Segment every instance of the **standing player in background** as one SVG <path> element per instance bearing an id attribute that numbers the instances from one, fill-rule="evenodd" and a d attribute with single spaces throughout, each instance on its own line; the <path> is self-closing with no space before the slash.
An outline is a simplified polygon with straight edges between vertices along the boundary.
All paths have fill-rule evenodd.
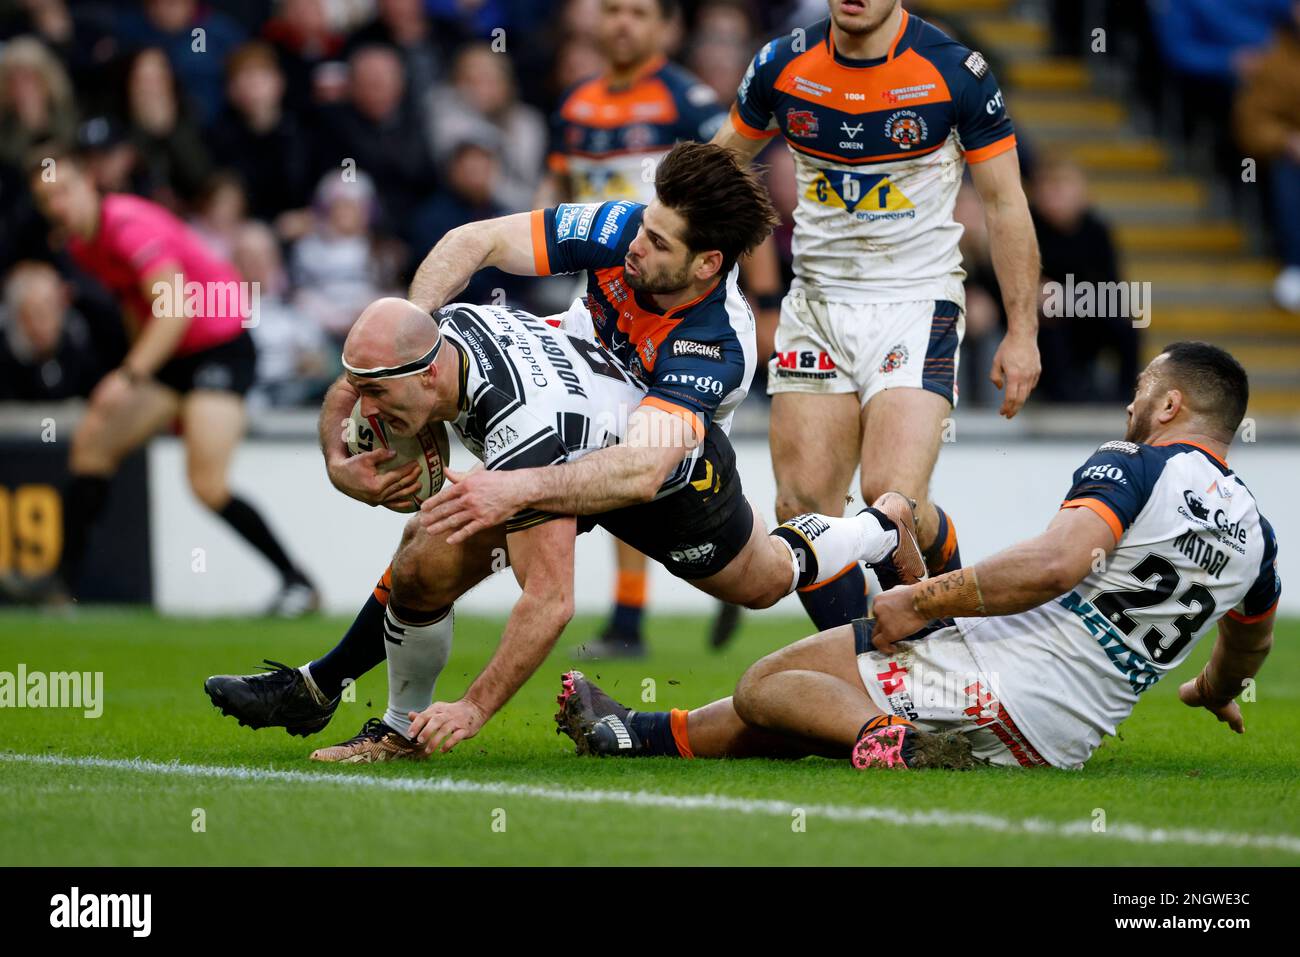
<path id="1" fill-rule="evenodd" d="M 984 203 L 994 262 L 1008 317 L 1008 332 L 994 358 L 991 380 L 1005 391 L 1000 413 L 1009 418 L 1018 412 L 1038 379 L 1037 322 L 1038 251 L 1019 175 L 1015 137 L 998 87 L 983 58 L 902 9 L 899 0 L 830 0 L 830 19 L 769 42 L 758 52 L 740 86 L 736 103 L 713 141 L 752 158 L 779 132 L 793 151 L 799 193 L 794 239 L 794 283 L 784 302 L 769 374 L 771 451 L 777 486 L 777 521 L 807 511 L 840 515 L 855 467 L 861 466 L 861 496 L 870 502 L 886 489 L 898 489 L 918 502 L 918 532 L 931 574 L 961 567 L 955 526 L 928 494 L 944 421 L 956 403 L 957 358 L 963 327 L 963 273 L 953 212 L 965 162 Z M 799 595 L 818 628 L 840 625 L 865 614 L 865 575 L 855 563 L 833 581 Z"/>
<path id="2" fill-rule="evenodd" d="M 662 47 L 677 6 L 674 0 L 602 0 L 596 35 L 609 65 L 608 71 L 574 87 L 564 96 L 554 117 L 552 150 L 548 160 L 549 171 L 535 207 L 549 207 L 561 202 L 598 203 L 624 199 L 647 205 L 654 197 L 654 167 L 679 140 L 709 141 L 727 116 L 710 87 L 666 58 Z M 599 639 L 587 643 L 582 650 L 586 657 L 636 657 L 643 654 L 642 619 L 647 587 L 647 558 L 630 546 L 616 540 L 618 571 L 614 610 Z M 768 324 L 774 327 L 780 277 L 770 241 L 744 267 L 748 287 L 758 298 L 760 327 L 764 307 L 769 311 Z M 713 626 L 711 644 L 722 646 L 735 629 L 737 609 L 723 605 Z"/>
<path id="3" fill-rule="evenodd" d="M 256 351 L 241 314 L 246 301 L 236 269 L 212 253 L 197 235 L 161 206 L 136 196 L 98 192 L 88 170 L 73 156 L 48 149 L 39 152 L 31 168 L 30 185 L 41 212 L 60 232 L 75 263 L 109 290 L 120 304 L 132 343 L 121 365 L 98 382 L 72 441 L 69 459 L 71 481 L 64 493 L 64 547 L 58 575 L 61 587 L 71 596 L 83 561 L 89 530 L 105 505 L 113 476 L 124 458 L 179 416 L 190 484 L 197 498 L 257 549 L 276 568 L 283 582 L 269 612 L 290 617 L 313 611 L 319 605 L 317 593 L 252 506 L 231 494 L 226 481 L 230 460 L 245 430 L 244 395 L 253 383 Z M 187 304 L 191 289 L 202 289 L 196 315 Z"/>

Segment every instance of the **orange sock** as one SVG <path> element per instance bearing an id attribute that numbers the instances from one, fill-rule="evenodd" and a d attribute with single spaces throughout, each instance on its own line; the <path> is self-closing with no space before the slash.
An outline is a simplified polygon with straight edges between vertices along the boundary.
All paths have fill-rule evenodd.
<path id="1" fill-rule="evenodd" d="M 639 608 L 643 607 L 646 601 L 648 575 L 643 571 L 629 571 L 619 570 L 617 578 L 615 597 L 615 603 L 626 607 Z"/>
<path id="2" fill-rule="evenodd" d="M 688 735 L 688 710 L 672 709 L 670 713 L 670 722 L 673 738 L 681 757 L 690 759 L 694 757 L 690 747 Z"/>
<path id="3" fill-rule="evenodd" d="M 392 588 L 392 568 L 390 564 L 385 570 L 380 579 L 374 587 L 373 594 L 376 600 L 381 604 L 387 606 Z"/>

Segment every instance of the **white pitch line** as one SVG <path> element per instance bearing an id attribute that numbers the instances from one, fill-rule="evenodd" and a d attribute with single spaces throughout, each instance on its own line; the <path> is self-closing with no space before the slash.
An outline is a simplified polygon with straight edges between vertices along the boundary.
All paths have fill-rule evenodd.
<path id="1" fill-rule="evenodd" d="M 889 825 L 970 829 L 1009 834 L 1023 834 L 1059 838 L 1091 837 L 1138 844 L 1157 845 L 1170 844 L 1206 847 L 1238 847 L 1300 853 L 1300 837 L 1288 834 L 1256 834 L 1182 828 L 1150 828 L 1134 824 L 1111 824 L 1104 833 L 1093 832 L 1091 818 L 1067 823 L 1038 818 L 1013 819 L 982 813 L 941 810 L 911 810 L 860 805 L 810 804 L 774 800 L 731 797 L 717 794 L 676 795 L 642 791 L 600 790 L 572 790 L 500 781 L 477 781 L 449 778 L 393 778 L 321 772 L 155 762 L 142 759 L 32 755 L 0 752 L 0 762 L 118 771 L 169 776 L 293 784 L 322 785 L 412 793 L 511 796 L 578 804 L 615 804 L 671 810 L 729 812 L 790 818 L 795 809 L 804 811 L 809 819 L 821 818 L 839 822 L 881 822 Z"/>

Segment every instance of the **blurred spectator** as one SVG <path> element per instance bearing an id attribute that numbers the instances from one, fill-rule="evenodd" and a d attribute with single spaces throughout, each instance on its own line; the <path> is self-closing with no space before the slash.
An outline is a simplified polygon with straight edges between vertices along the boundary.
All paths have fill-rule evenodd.
<path id="1" fill-rule="evenodd" d="M 726 38 L 698 34 L 690 48 L 686 65 L 706 84 L 714 91 L 721 103 L 729 103 L 735 99 L 737 90 L 754 52 L 753 44 L 737 42 Z"/>
<path id="2" fill-rule="evenodd" d="M 257 345 L 257 369 L 255 386 L 247 398 L 251 406 L 285 406 L 318 402 L 336 373 L 337 357 L 320 326 L 293 305 L 289 297 L 289 285 L 278 241 L 269 226 L 259 222 L 248 222 L 238 228 L 232 250 L 232 260 L 246 282 L 256 283 L 250 331 Z"/>
<path id="3" fill-rule="evenodd" d="M 334 167 L 347 158 L 374 180 L 379 191 L 379 204 L 382 212 L 381 229 L 408 237 L 409 216 L 436 188 L 436 170 L 423 126 L 415 121 L 404 98 L 405 78 L 401 59 L 391 47 L 373 45 L 358 50 L 351 56 L 349 98 L 346 103 L 328 108 L 327 118 L 333 155 L 327 161 Z"/>
<path id="4" fill-rule="evenodd" d="M 959 369 L 959 394 L 963 404 L 977 406 L 1000 402 L 987 375 L 1005 330 L 1005 316 L 1000 288 L 992 262 L 991 249 L 982 200 L 970 182 L 964 182 L 959 190 L 954 209 L 954 220 L 964 228 L 959 247 L 965 272 L 965 329 L 962 344 L 963 354 Z"/>
<path id="5" fill-rule="evenodd" d="M 408 86 L 418 96 L 433 88 L 441 75 L 443 54 L 438 45 L 437 38 L 424 9 L 423 0 L 377 0 L 375 18 L 348 37 L 345 53 L 350 54 L 361 47 L 374 44 L 385 44 L 395 47 L 402 56 L 408 79 Z"/>
<path id="6" fill-rule="evenodd" d="M 1264 51 L 1275 28 L 1289 16 L 1290 0 L 1234 0 L 1229 16 L 1221 0 L 1149 0 L 1153 20 L 1165 60 L 1180 73 L 1230 84 L 1251 75 L 1259 68 Z"/>
<path id="7" fill-rule="evenodd" d="M 224 14 L 194 0 L 143 0 L 139 9 L 125 11 L 118 19 L 118 34 L 125 43 L 137 47 L 155 47 L 163 50 L 176 75 L 196 106 L 198 122 L 205 125 L 217 115 L 222 101 L 223 85 L 222 69 L 227 56 L 245 37 L 239 25 Z"/>
<path id="8" fill-rule="evenodd" d="M 251 215 L 269 222 L 285 211 L 308 206 L 314 185 L 323 168 L 314 148 L 314 134 L 301 115 L 285 109 L 286 82 L 273 49 L 262 41 L 253 41 L 234 51 L 227 66 L 227 106 L 213 127 L 210 139 L 218 163 L 238 174 L 244 183 Z"/>
<path id="9" fill-rule="evenodd" d="M 597 42 L 588 35 L 570 37 L 564 40 L 557 51 L 552 72 L 551 91 L 553 98 L 558 98 L 568 90 L 580 83 L 593 77 L 607 69 L 607 61 Z"/>
<path id="10" fill-rule="evenodd" d="M 0 163 L 19 169 L 23 167 L 27 153 L 34 144 L 52 139 L 67 144 L 71 143 L 77 120 L 72 88 L 64 67 L 42 42 L 32 37 L 20 37 L 0 47 Z"/>
<path id="11" fill-rule="evenodd" d="M 129 64 L 126 81 L 126 113 L 130 137 L 138 155 L 138 172 L 142 176 L 146 195 L 161 204 L 175 209 L 197 197 L 213 167 L 196 123 L 192 119 L 184 92 L 165 54 L 155 47 L 138 51 Z"/>
<path id="12" fill-rule="evenodd" d="M 1063 402 L 1095 401 L 1100 402 L 1125 401 L 1130 395 L 1138 373 L 1138 335 L 1133 315 L 1101 315 L 1109 298 L 1101 294 L 1101 284 L 1119 283 L 1121 277 L 1110 228 L 1089 206 L 1086 175 L 1075 162 L 1057 158 L 1041 162 L 1032 182 L 1032 210 L 1041 253 L 1043 278 L 1069 288 L 1084 289 L 1083 284 L 1092 284 L 1096 307 L 1092 316 L 1043 316 L 1040 325 L 1039 347 L 1043 359 L 1040 386 L 1051 400 Z M 1109 356 L 1112 373 L 1108 378 L 1097 361 L 1104 354 Z"/>
<path id="13" fill-rule="evenodd" d="M 219 172 L 209 179 L 196 205 L 196 211 L 189 224 L 222 259 L 231 260 L 236 238 L 247 217 L 247 200 L 241 181 L 235 174 L 228 172 Z"/>
<path id="14" fill-rule="evenodd" d="M 563 37 L 586 39 L 596 42 L 596 26 L 599 20 L 603 0 L 567 0 L 559 17 Z"/>
<path id="15" fill-rule="evenodd" d="M 1291 0 L 1234 0 L 1229 14 L 1221 0 L 1149 0 L 1153 26 L 1165 61 L 1177 75 L 1171 79 L 1183 102 L 1185 132 L 1210 141 L 1216 165 L 1224 173 L 1234 173 L 1238 163 L 1232 149 L 1231 122 L 1232 101 L 1237 85 L 1257 75 L 1262 63 L 1265 49 L 1276 27 L 1287 19 Z M 1228 181 L 1240 186 L 1240 178 L 1232 174 Z"/>
<path id="16" fill-rule="evenodd" d="M 429 95 L 430 135 L 436 157 L 440 162 L 466 138 L 477 138 L 480 143 L 495 135 L 507 147 L 498 152 L 502 175 L 495 177 L 495 199 L 503 210 L 511 212 L 529 208 L 541 177 L 547 147 L 548 127 L 539 111 L 518 101 L 510 60 L 505 55 L 493 52 L 489 44 L 469 45 L 458 54 L 453 65 L 450 84 L 435 88 Z M 486 128 L 487 134 L 475 128 Z"/>
<path id="17" fill-rule="evenodd" d="M 693 31 L 686 64 L 699 78 L 713 89 L 720 103 L 729 104 L 735 99 L 737 90 L 751 59 L 759 45 L 754 33 L 754 26 L 747 6 L 739 0 L 712 0 L 698 10 Z"/>
<path id="18" fill-rule="evenodd" d="M 412 252 L 411 272 L 438 241 L 449 231 L 468 222 L 498 217 L 512 211 L 501 204 L 497 197 L 499 180 L 502 176 L 500 143 L 493 138 L 477 139 L 468 138 L 452 146 L 443 166 L 444 187 L 416 222 L 418 241 Z M 476 272 L 466 289 L 456 297 L 461 300 L 475 302 L 500 302 L 502 294 L 513 303 L 527 301 L 532 282 L 491 268 Z"/>
<path id="19" fill-rule="evenodd" d="M 0 399 L 22 401 L 50 401 L 87 396 L 102 376 L 117 365 L 125 351 L 123 340 L 103 335 L 105 330 L 121 324 L 106 322 L 91 323 L 73 304 L 71 289 L 50 264 L 25 260 L 14 267 L 5 280 L 0 319 Z"/>
<path id="20" fill-rule="evenodd" d="M 324 176 L 315 194 L 315 228 L 293 245 L 291 253 L 291 275 L 296 291 L 294 306 L 314 320 L 339 348 L 360 311 L 377 296 L 395 294 L 397 270 L 392 252 L 385 248 L 372 229 L 377 207 L 375 187 L 371 177 L 362 172 L 348 179 L 335 172 Z"/>
<path id="21" fill-rule="evenodd" d="M 32 199 L 24 170 L 28 153 L 35 144 L 50 141 L 69 143 L 74 139 L 76 124 L 76 107 L 68 77 L 58 59 L 39 41 L 31 37 L 19 37 L 0 47 L 0 271 L 23 258 L 48 258 L 50 254 L 44 226 Z"/>
<path id="22" fill-rule="evenodd" d="M 324 0 L 280 0 L 276 14 L 263 28 L 263 37 L 277 49 L 287 81 L 288 102 L 293 111 L 304 110 L 317 100 L 317 88 L 332 72 L 329 67 L 341 58 L 344 42 L 344 35 L 336 29 L 329 19 Z"/>
<path id="23" fill-rule="evenodd" d="M 754 43 L 755 25 L 748 5 L 742 0 L 709 0 L 698 9 L 691 34 L 696 41 L 702 38 L 738 43 L 747 46 Z M 756 51 L 751 49 L 751 55 Z"/>
<path id="24" fill-rule="evenodd" d="M 1284 267 L 1274 285 L 1274 296 L 1281 307 L 1300 313 L 1300 1 L 1292 5 L 1292 23 L 1280 30 L 1274 44 L 1263 57 L 1258 71 L 1243 87 L 1236 104 L 1236 134 L 1242 153 L 1270 164 L 1273 225 Z"/>

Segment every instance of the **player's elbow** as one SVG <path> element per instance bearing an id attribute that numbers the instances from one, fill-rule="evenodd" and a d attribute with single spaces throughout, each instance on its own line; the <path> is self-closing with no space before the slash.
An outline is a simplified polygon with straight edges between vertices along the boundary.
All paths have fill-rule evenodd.
<path id="1" fill-rule="evenodd" d="M 547 630 L 558 634 L 569 624 L 575 613 L 575 604 L 572 588 L 565 588 L 560 582 L 554 582 L 529 590 L 533 605 L 532 617 Z"/>
<path id="2" fill-rule="evenodd" d="M 666 473 L 661 474 L 658 469 L 646 469 L 639 473 L 630 484 L 629 495 L 634 498 L 636 504 L 643 504 L 652 501 L 666 479 Z"/>
<path id="3" fill-rule="evenodd" d="M 1061 552 L 1055 552 L 1044 556 L 1039 568 L 1042 586 L 1053 595 L 1060 595 L 1070 591 L 1086 576 L 1089 567 L 1079 568 L 1079 557 Z"/>

